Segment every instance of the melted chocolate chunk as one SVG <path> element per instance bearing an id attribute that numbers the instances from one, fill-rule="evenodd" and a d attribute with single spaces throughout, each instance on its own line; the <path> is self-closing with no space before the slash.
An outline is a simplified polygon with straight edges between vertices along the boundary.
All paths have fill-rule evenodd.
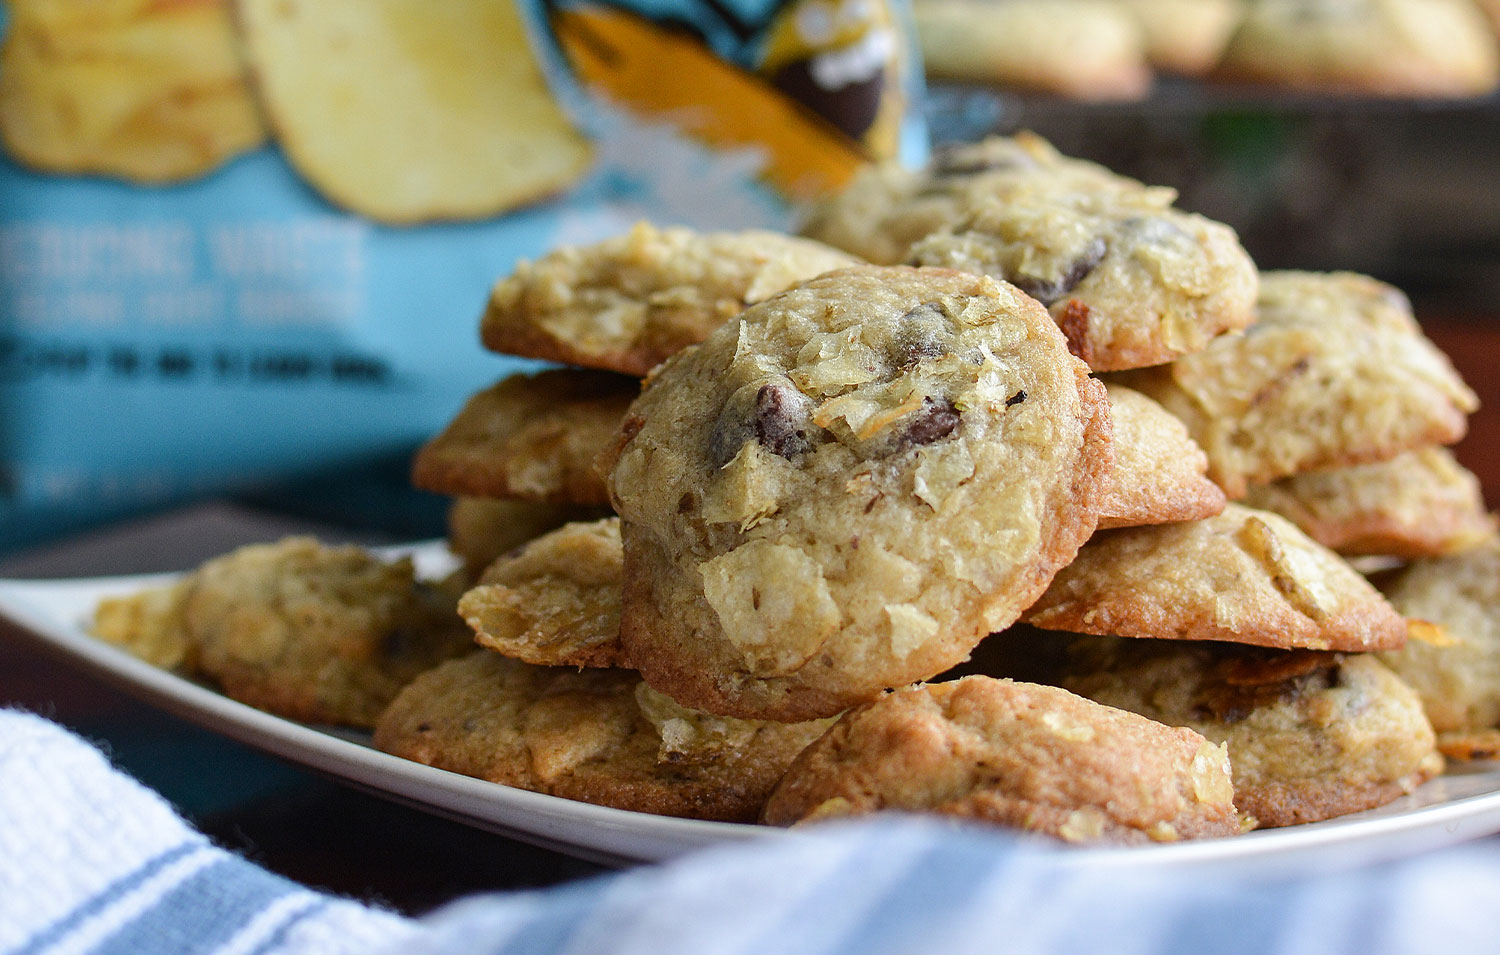
<path id="1" fill-rule="evenodd" d="M 900 443 L 901 448 L 932 444 L 951 435 L 959 426 L 961 417 L 954 405 L 947 399 L 937 399 L 926 397 L 922 409 L 918 411 L 902 435 Z"/>
<path id="2" fill-rule="evenodd" d="M 902 315 L 898 323 L 898 331 L 892 343 L 889 357 L 892 364 L 901 369 L 907 369 L 926 359 L 940 358 L 948 352 L 938 337 L 949 328 L 949 314 L 943 303 L 931 302 L 919 305 Z"/>
<path id="3" fill-rule="evenodd" d="M 1007 280 L 1046 306 L 1050 306 L 1075 289 L 1100 263 L 1109 248 L 1103 237 L 1097 237 L 1090 242 L 1062 275 L 1050 280 L 1022 274 L 1006 276 Z"/>
<path id="4" fill-rule="evenodd" d="M 1005 403 L 1006 407 L 1011 407 L 1023 403 L 1028 397 L 1024 389 L 1018 391 L 1007 399 Z"/>
<path id="5" fill-rule="evenodd" d="M 807 400 L 800 392 L 788 385 L 765 384 L 756 393 L 754 425 L 756 440 L 769 451 L 789 460 L 810 447 L 805 430 L 807 422 L 806 410 Z"/>

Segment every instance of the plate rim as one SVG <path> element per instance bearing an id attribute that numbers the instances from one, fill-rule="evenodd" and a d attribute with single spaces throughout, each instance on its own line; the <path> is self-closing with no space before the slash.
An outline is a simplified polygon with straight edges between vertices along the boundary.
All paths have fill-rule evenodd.
<path id="1" fill-rule="evenodd" d="M 607 865 L 660 861 L 713 844 L 770 836 L 785 831 L 758 825 L 667 817 L 590 804 L 473 778 L 378 751 L 355 731 L 300 723 L 242 704 L 202 684 L 157 667 L 87 633 L 79 620 L 62 620 L 51 603 L 97 599 L 167 583 L 183 575 L 170 573 L 48 579 L 0 578 L 0 615 L 37 643 L 136 698 L 205 729 L 371 793 L 509 837 Z M 1493 789 L 1411 809 L 1360 813 L 1321 822 L 1249 833 L 1242 836 L 1139 847 L 1058 847 L 1063 864 L 1091 867 L 1191 867 L 1228 862 L 1281 869 L 1383 861 L 1500 832 L 1500 765 L 1495 766 Z M 448 552 L 440 541 L 383 549 L 386 554 L 412 555 L 419 565 L 441 566 Z M 1332 848 L 1341 850 L 1339 860 L 1323 858 Z"/>

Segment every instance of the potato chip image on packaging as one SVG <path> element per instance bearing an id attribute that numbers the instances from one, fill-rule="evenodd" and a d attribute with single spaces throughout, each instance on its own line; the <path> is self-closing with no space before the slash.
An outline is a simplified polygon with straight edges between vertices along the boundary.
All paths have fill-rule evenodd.
<path id="1" fill-rule="evenodd" d="M 99 174 L 148 183 L 180 181 L 202 175 L 264 140 L 264 128 L 249 88 L 226 0 L 116 0 L 112 2 L 17 0 L 9 5 L 10 23 L 0 58 L 0 134 L 11 157 L 40 171 Z"/>
<path id="2" fill-rule="evenodd" d="M 253 74 L 270 125 L 293 166 L 331 202 L 380 221 L 399 224 L 488 217 L 555 193 L 579 179 L 591 160 L 591 146 L 570 124 L 553 98 L 529 50 L 526 31 L 512 0 L 239 0 L 238 10 Z"/>

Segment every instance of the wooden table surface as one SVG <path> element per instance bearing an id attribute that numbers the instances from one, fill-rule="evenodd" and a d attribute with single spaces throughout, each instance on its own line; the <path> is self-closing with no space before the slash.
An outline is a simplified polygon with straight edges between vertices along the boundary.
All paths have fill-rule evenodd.
<path id="1" fill-rule="evenodd" d="M 343 787 L 202 730 L 135 701 L 53 657 L 0 620 L 0 704 L 36 711 L 106 745 L 117 763 L 175 803 L 189 819 L 221 843 L 267 867 L 306 884 L 416 913 L 469 892 L 541 886 L 584 877 L 603 871 L 596 866 L 447 821 Z M 1461 460 L 1479 475 L 1492 506 L 1500 503 L 1500 320 L 1428 320 L 1425 327 L 1479 394 L 1486 407 L 1472 419 L 1470 435 L 1456 450 Z"/>

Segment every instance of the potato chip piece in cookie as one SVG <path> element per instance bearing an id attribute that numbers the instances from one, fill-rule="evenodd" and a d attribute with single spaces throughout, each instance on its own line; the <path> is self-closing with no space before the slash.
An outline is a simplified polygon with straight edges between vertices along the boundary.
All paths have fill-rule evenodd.
<path id="1" fill-rule="evenodd" d="M 1265 828 L 1313 822 L 1382 805 L 1409 792 L 1443 770 L 1443 762 L 1417 693 L 1371 655 L 1269 650 L 1223 644 L 1086 637 L 1075 641 L 1061 685 L 1081 696 L 1173 726 L 1184 726 L 1229 749 L 1237 808 Z"/>
<path id="2" fill-rule="evenodd" d="M 795 760 L 765 806 L 764 821 L 777 825 L 894 810 L 958 816 L 1046 834 L 1074 843 L 1145 843 L 1240 834 L 1243 828 L 1234 807 L 1229 758 L 1224 748 L 1187 729 L 1169 727 L 1123 710 L 1103 706 L 1058 688 L 973 676 L 952 682 L 908 687 L 850 711 Z"/>
<path id="3" fill-rule="evenodd" d="M 1191 435 L 1210 457 L 1210 475 L 1232 499 L 1243 497 L 1250 483 L 1262 484 L 1297 473 L 1385 460 L 1410 449 L 1456 441 L 1466 433 L 1466 415 L 1477 409 L 1477 398 L 1459 377 L 1448 360 L 1422 333 L 1403 294 L 1389 285 L 1352 273 L 1273 272 L 1262 275 L 1256 323 L 1243 335 L 1221 337 L 1204 350 L 1164 366 L 1125 374 L 1119 380 L 1148 394 L 1187 423 Z"/>
<path id="4" fill-rule="evenodd" d="M 625 234 L 592 245 L 560 247 L 534 262 L 523 262 L 494 288 L 480 328 L 484 346 L 499 352 L 643 376 L 668 356 L 703 339 L 713 330 L 748 307 L 817 274 L 856 264 L 857 259 L 812 240 L 763 231 L 703 233 L 680 227 L 661 229 L 642 221 Z"/>
<path id="5" fill-rule="evenodd" d="M 754 821 L 775 784 L 797 753 L 824 732 L 831 721 L 789 724 L 724 719 L 685 709 L 645 686 L 636 674 L 625 670 L 538 667 L 483 651 L 449 662 L 415 679 L 383 714 L 375 731 L 375 745 L 386 752 L 461 774 L 560 797 L 640 812 L 725 821 Z"/>
<path id="6" fill-rule="evenodd" d="M 1018 291 L 985 278 L 945 270 L 866 266 L 823 275 L 755 307 L 655 372 L 628 415 L 613 457 L 611 487 L 626 549 L 622 639 L 629 658 L 653 686 L 696 708 L 747 718 L 797 720 L 833 714 L 889 688 L 932 676 L 960 661 L 983 636 L 1011 622 L 1093 531 L 1112 462 L 1105 391 L 1071 355 L 1043 309 Z"/>
<path id="7" fill-rule="evenodd" d="M 459 602 L 459 613 L 475 632 L 478 644 L 507 656 L 538 665 L 589 667 L 629 666 L 619 643 L 623 558 L 618 517 L 570 524 L 530 541 L 514 553 L 498 558 Z"/>
<path id="8" fill-rule="evenodd" d="M 1118 530 L 1099 535 L 1081 550 L 1076 560 L 1057 574 L 1047 592 L 1025 613 L 1026 622 L 1045 629 L 1140 638 L 1225 641 L 1271 647 L 1355 651 L 1400 648 L 1408 631 L 1406 622 L 1369 583 L 1337 555 L 1314 542 L 1282 517 L 1231 504 L 1218 516 L 1199 521 Z"/>
<path id="9" fill-rule="evenodd" d="M 1251 485 L 1244 502 L 1249 506 L 1282 514 L 1320 544 L 1347 555 L 1387 555 L 1406 558 L 1443 556 L 1477 546 L 1496 532 L 1495 518 L 1485 508 L 1478 479 L 1443 448 L 1435 447 L 1408 452 L 1384 462 L 1298 474 L 1266 485 Z"/>
<path id="10" fill-rule="evenodd" d="M 480 497 L 513 498 L 583 506 L 604 506 L 608 500 L 603 478 L 596 467 L 596 458 L 611 442 L 640 386 L 629 377 L 576 369 L 557 369 L 533 375 L 515 375 L 471 397 L 451 423 L 419 451 L 413 464 L 412 482 L 418 487 L 440 493 Z"/>
<path id="11" fill-rule="evenodd" d="M 584 175 L 593 155 L 588 141 L 574 129 L 545 82 L 517 4 L 492 0 L 367 0 L 355 3 L 330 3 L 319 0 L 238 0 L 236 12 L 262 105 L 288 160 L 316 189 L 335 204 L 383 222 L 398 224 L 490 217 L 561 191 Z"/>
<path id="12" fill-rule="evenodd" d="M 422 672 L 471 647 L 471 636 L 441 592 L 415 580 L 410 559 L 387 562 L 359 546 L 325 547 L 309 537 L 291 537 L 274 544 L 250 545 L 208 562 L 191 575 L 182 610 L 183 625 L 197 649 L 197 666 L 231 697 L 289 718 L 313 722 L 369 726 L 403 686 Z"/>
<path id="13" fill-rule="evenodd" d="M 1206 477 L 1207 457 L 1188 435 L 1184 424 L 1147 396 L 1118 384 L 1107 383 L 1113 429 L 1115 468 L 1099 521 L 1099 529 L 1135 526 L 1201 519 L 1221 513 L 1226 503 L 1224 492 Z"/>

